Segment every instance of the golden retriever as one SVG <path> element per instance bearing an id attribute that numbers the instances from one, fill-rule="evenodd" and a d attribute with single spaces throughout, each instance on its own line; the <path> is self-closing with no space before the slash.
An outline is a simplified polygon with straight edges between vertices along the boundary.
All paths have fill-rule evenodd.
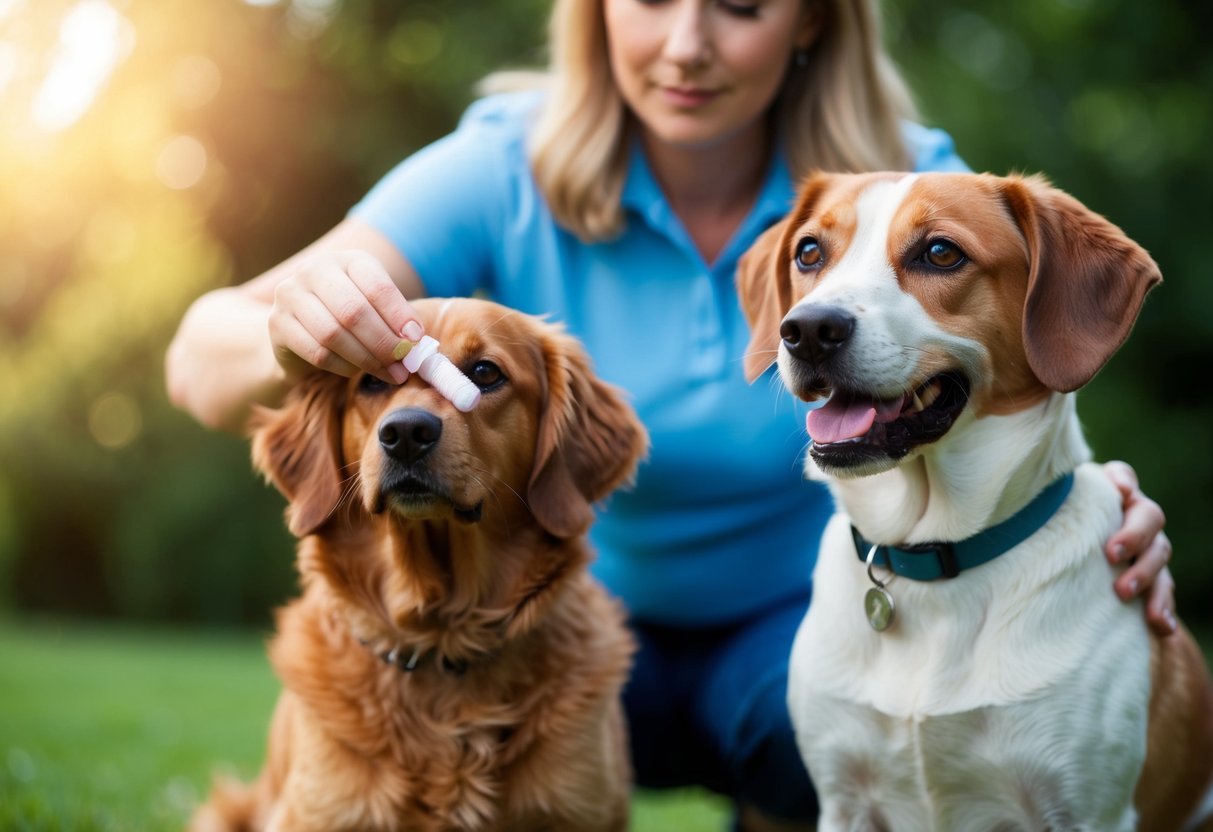
<path id="1" fill-rule="evenodd" d="M 415 375 L 398 388 L 366 375 L 350 379 L 318 372 L 298 385 L 281 409 L 260 413 L 253 436 L 254 464 L 287 496 L 289 529 L 297 536 L 302 595 L 279 612 L 269 658 L 284 687 L 272 720 L 265 768 L 252 787 L 221 783 L 193 818 L 192 830 L 623 830 L 627 825 L 630 778 L 620 695 L 634 650 L 621 607 L 587 574 L 591 550 L 585 538 L 596 502 L 631 478 L 647 447 L 647 435 L 618 390 L 596 378 L 580 344 L 556 326 L 483 300 L 429 300 L 415 304 L 428 332 L 483 393 L 477 408 L 465 415 Z"/>

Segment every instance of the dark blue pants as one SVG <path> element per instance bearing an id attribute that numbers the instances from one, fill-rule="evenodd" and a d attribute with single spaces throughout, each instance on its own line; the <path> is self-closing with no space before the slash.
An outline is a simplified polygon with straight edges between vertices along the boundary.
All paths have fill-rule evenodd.
<path id="1" fill-rule="evenodd" d="M 788 661 L 795 632 L 807 608 L 807 600 L 799 598 L 743 622 L 715 629 L 683 629 L 632 622 L 640 647 L 624 697 L 628 718 L 634 768 L 639 785 L 652 788 L 699 785 L 754 807 L 771 816 L 787 820 L 814 820 L 818 812 L 816 796 L 797 750 L 786 704 Z"/>

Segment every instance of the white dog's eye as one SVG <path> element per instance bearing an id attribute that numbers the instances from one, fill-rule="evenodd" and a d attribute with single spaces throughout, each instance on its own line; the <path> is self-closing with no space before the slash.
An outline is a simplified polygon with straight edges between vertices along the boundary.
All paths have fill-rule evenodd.
<path id="1" fill-rule="evenodd" d="M 928 245 L 923 255 L 927 263 L 938 269 L 948 270 L 956 268 L 966 261 L 967 257 L 959 248 L 949 241 L 945 240 L 933 240 Z"/>
<path id="2" fill-rule="evenodd" d="M 798 242 L 796 252 L 796 266 L 802 272 L 810 271 L 820 265 L 823 257 L 820 244 L 815 237 L 805 237 Z"/>

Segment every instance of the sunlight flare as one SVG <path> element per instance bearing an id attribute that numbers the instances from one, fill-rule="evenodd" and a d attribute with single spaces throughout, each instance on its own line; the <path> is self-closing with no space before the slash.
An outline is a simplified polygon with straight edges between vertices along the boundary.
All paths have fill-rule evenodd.
<path id="1" fill-rule="evenodd" d="M 178 135 L 167 140 L 162 146 L 157 156 L 155 166 L 157 178 L 166 186 L 176 191 L 192 187 L 201 180 L 207 168 L 208 156 L 206 149 L 198 139 L 188 135 Z"/>
<path id="2" fill-rule="evenodd" d="M 46 133 L 59 132 L 74 124 L 89 108 L 115 68 L 133 46 L 134 32 L 128 21 L 111 5 L 103 0 L 83 0 L 73 7 L 61 24 L 58 43 L 51 65 L 32 103 L 32 117 L 35 124 Z"/>

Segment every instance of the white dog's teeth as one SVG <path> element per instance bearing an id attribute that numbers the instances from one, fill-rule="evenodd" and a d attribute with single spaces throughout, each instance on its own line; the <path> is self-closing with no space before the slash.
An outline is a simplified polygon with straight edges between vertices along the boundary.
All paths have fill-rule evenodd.
<path id="1" fill-rule="evenodd" d="M 922 408 L 930 407 L 938 397 L 940 390 L 938 383 L 933 383 L 921 390 L 921 395 L 918 397 Z"/>
<path id="2" fill-rule="evenodd" d="M 914 413 L 921 412 L 925 407 L 918 393 L 915 392 L 912 399 L 912 404 L 909 410 Z"/>

